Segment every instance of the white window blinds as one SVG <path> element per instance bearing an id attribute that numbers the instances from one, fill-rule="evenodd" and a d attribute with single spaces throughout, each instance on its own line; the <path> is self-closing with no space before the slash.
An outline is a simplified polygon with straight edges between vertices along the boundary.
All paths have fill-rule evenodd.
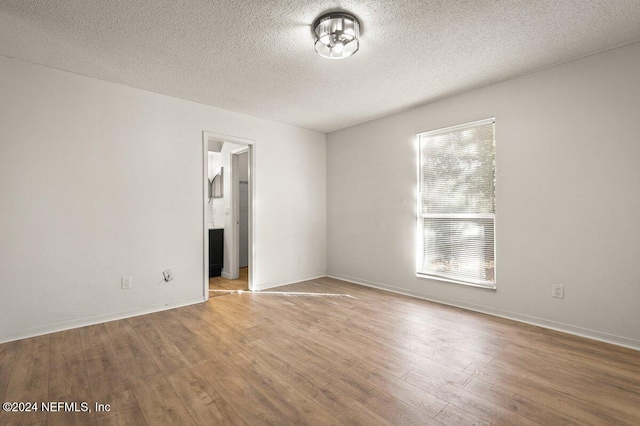
<path id="1" fill-rule="evenodd" d="M 495 289 L 495 248 L 494 244 L 495 198 L 495 153 L 494 118 L 419 134 L 419 199 L 418 232 L 419 236 L 418 275 Z"/>

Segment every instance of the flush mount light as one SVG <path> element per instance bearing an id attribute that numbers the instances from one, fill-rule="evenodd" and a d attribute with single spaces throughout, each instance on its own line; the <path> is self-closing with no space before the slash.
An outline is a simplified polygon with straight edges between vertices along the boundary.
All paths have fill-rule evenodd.
<path id="1" fill-rule="evenodd" d="M 360 24 L 357 18 L 350 14 L 342 12 L 333 12 L 321 16 L 316 20 L 313 26 L 316 40 L 314 46 L 317 53 L 324 57 L 332 59 L 339 59 L 348 57 L 354 54 L 359 48 L 359 40 Z"/>

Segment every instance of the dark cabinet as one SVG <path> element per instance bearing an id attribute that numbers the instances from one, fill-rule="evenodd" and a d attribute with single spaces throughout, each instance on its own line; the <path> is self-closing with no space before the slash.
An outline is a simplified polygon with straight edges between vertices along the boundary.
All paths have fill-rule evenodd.
<path id="1" fill-rule="evenodd" d="M 209 277 L 213 277 L 220 276 L 224 263 L 223 253 L 224 245 L 224 229 L 209 229 Z"/>

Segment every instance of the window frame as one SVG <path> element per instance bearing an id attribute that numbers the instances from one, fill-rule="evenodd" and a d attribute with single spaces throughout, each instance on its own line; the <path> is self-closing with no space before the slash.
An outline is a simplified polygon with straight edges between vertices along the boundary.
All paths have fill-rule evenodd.
<path id="1" fill-rule="evenodd" d="M 495 117 L 491 117 L 486 119 L 478 120 L 461 124 L 420 132 L 416 134 L 417 151 L 417 176 L 416 199 L 416 261 L 415 265 L 416 277 L 425 279 L 429 279 L 463 285 L 473 287 L 493 290 L 497 290 L 497 265 L 496 224 L 497 202 L 497 175 Z M 493 125 L 493 139 L 494 147 L 493 158 L 494 166 L 493 170 L 494 174 L 494 210 L 493 214 L 483 213 L 456 213 L 452 214 L 432 213 L 422 213 L 423 209 L 422 200 L 422 149 L 421 136 L 428 134 L 469 127 L 475 125 L 482 125 L 491 122 Z M 422 270 L 422 263 L 424 259 L 425 234 L 422 220 L 429 217 L 438 218 L 481 219 L 493 219 L 493 248 L 494 276 L 493 283 L 478 282 L 471 280 L 462 280 L 454 278 L 445 274 L 438 274 L 437 272 L 427 273 Z"/>

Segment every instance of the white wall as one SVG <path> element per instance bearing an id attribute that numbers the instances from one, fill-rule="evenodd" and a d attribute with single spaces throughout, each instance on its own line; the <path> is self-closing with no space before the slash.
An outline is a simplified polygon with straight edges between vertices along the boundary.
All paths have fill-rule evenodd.
<path id="1" fill-rule="evenodd" d="M 326 274 L 325 138 L 323 134 L 10 59 L 0 58 L 0 311 L 0 342 L 56 330 L 203 300 L 203 223 L 202 130 L 255 139 L 256 252 L 254 278 L 258 289 Z M 120 276 L 133 276 L 133 289 L 120 290 Z M 168 284 L 162 280 L 162 270 L 172 268 L 176 278 Z M 303 263 L 296 261 L 301 252 Z"/>
<path id="2" fill-rule="evenodd" d="M 640 349 L 640 119 L 640 42 L 377 120 L 327 135 L 328 275 L 586 335 Z M 497 292 L 415 277 L 416 133 L 486 118 L 496 116 L 497 172 Z M 565 284 L 565 300 L 551 298 L 552 283 Z"/>
<path id="3" fill-rule="evenodd" d="M 208 219 L 207 221 L 209 228 L 219 227 L 223 227 L 224 223 L 224 210 L 219 208 L 219 205 L 224 205 L 224 201 L 223 199 L 227 194 L 224 193 L 224 187 L 222 190 L 223 198 L 213 198 L 207 201 L 207 206 L 206 210 Z M 219 173 L 222 166 L 222 154 L 219 152 L 214 152 L 208 151 L 208 179 L 211 180 Z M 222 177 L 223 183 L 224 185 L 224 177 Z M 222 171 L 224 175 L 224 169 Z"/>

